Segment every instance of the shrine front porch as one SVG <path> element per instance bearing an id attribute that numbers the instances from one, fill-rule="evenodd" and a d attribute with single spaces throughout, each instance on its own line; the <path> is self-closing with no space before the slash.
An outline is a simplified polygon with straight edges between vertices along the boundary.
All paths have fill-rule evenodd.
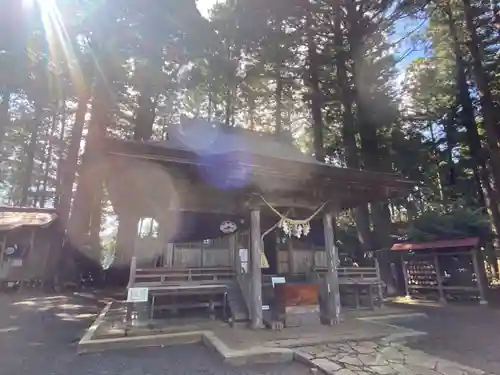
<path id="1" fill-rule="evenodd" d="M 286 328 L 282 331 L 264 330 L 251 330 L 241 326 L 234 327 L 223 321 L 197 317 L 184 317 L 148 320 L 137 325 L 127 325 L 126 320 L 126 302 L 116 301 L 109 303 L 81 341 L 77 349 L 82 353 L 129 347 L 165 346 L 201 342 L 218 352 L 225 360 L 234 364 L 243 364 L 251 362 L 278 362 L 294 360 L 294 348 L 339 342 L 375 340 L 398 341 L 421 335 L 419 331 L 392 326 L 384 323 L 386 318 L 414 316 L 415 312 L 392 307 L 386 307 L 372 311 L 345 311 L 339 324 L 331 327 L 319 324 Z"/>

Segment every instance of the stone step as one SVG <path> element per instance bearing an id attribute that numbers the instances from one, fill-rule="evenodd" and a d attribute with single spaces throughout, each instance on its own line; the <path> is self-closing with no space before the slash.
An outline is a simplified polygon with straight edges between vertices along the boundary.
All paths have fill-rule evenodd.
<path id="1" fill-rule="evenodd" d="M 227 296 L 228 300 L 229 307 L 231 311 L 231 314 L 233 321 L 248 321 L 249 319 L 248 311 L 239 287 L 235 286 L 230 289 Z"/>

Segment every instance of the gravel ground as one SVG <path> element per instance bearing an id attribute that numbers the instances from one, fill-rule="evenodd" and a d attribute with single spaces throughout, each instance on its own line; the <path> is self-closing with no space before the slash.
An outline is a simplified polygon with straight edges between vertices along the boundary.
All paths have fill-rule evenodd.
<path id="1" fill-rule="evenodd" d="M 407 346 L 421 350 L 427 353 L 500 375 L 500 310 L 490 308 L 482 306 L 462 307 L 449 305 L 449 306 L 436 308 L 410 307 L 414 310 L 419 310 L 427 314 L 429 318 L 415 318 L 391 320 L 390 323 L 426 332 L 427 335 L 408 343 Z"/>
<path id="2" fill-rule="evenodd" d="M 0 375 L 157 375 L 197 374 L 260 375 L 305 375 L 309 373 L 308 369 L 297 363 L 235 367 L 223 364 L 217 356 L 201 345 L 191 345 L 163 348 L 132 349 L 76 356 L 76 344 L 86 328 L 91 324 L 94 315 L 103 307 L 91 300 L 71 296 L 24 298 L 0 295 Z"/>

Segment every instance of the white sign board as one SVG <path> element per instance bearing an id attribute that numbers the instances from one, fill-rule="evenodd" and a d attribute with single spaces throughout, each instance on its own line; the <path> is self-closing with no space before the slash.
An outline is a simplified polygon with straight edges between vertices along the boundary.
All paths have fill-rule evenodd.
<path id="1" fill-rule="evenodd" d="M 23 259 L 12 259 L 11 264 L 12 267 L 22 267 L 23 265 Z"/>
<path id="2" fill-rule="evenodd" d="M 273 288 L 276 284 L 279 284 L 286 283 L 286 281 L 285 277 L 271 277 L 272 284 Z"/>
<path id="3" fill-rule="evenodd" d="M 148 300 L 148 288 L 134 287 L 132 287 L 128 289 L 127 303 L 128 302 L 147 302 Z"/>
<path id="4" fill-rule="evenodd" d="M 239 249 L 239 255 L 241 263 L 248 262 L 248 249 Z"/>

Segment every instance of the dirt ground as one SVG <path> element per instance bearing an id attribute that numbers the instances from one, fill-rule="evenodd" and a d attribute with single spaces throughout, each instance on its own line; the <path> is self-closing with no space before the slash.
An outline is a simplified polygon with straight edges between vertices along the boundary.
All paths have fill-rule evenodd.
<path id="1" fill-rule="evenodd" d="M 418 318 L 394 319 L 389 323 L 426 332 L 428 334 L 411 341 L 406 345 L 423 351 L 427 353 L 500 375 L 500 309 L 483 306 L 455 306 L 450 304 L 445 307 L 431 307 L 411 306 L 409 309 L 427 313 L 427 318 Z"/>
<path id="2" fill-rule="evenodd" d="M 133 349 L 81 355 L 76 355 L 76 344 L 95 317 L 104 305 L 104 301 L 73 295 L 43 296 L 25 296 L 0 294 L 0 374 L 5 375 L 155 375 L 205 374 L 250 375 L 306 375 L 309 370 L 298 363 L 236 367 L 226 365 L 212 352 L 200 345 L 193 345 L 164 348 Z"/>

